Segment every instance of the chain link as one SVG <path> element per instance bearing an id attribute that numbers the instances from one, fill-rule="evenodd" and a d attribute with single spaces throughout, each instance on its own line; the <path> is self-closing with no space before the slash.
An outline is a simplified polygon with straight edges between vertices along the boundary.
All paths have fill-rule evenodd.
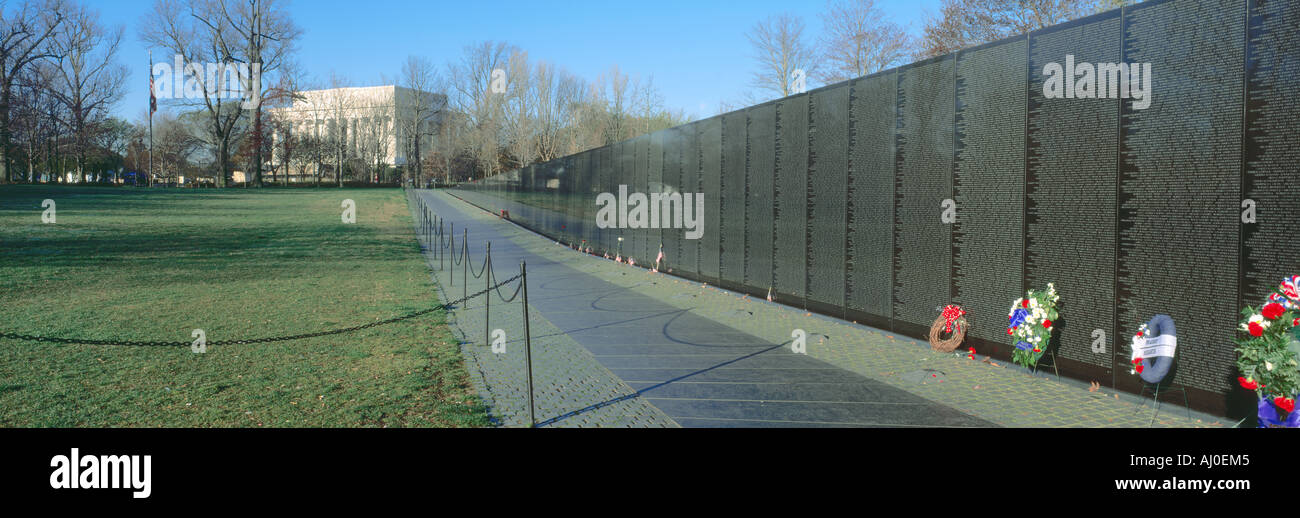
<path id="1" fill-rule="evenodd" d="M 490 257 L 485 257 L 485 259 L 482 267 L 480 268 L 478 273 L 474 273 L 474 270 L 472 266 L 472 262 L 470 263 L 469 268 L 470 272 L 476 280 L 477 279 L 482 278 L 489 264 Z"/>
<path id="2" fill-rule="evenodd" d="M 226 340 L 207 342 L 207 346 L 216 346 L 270 343 L 341 334 L 385 325 L 414 318 L 443 309 L 453 308 L 471 299 L 487 294 L 492 290 L 521 278 L 520 273 L 507 280 L 451 302 L 438 305 L 432 308 L 417 311 L 401 316 L 351 327 L 303 334 L 285 336 L 235 340 Z M 51 343 L 85 345 L 111 345 L 141 347 L 175 347 L 192 345 L 191 341 L 147 341 L 125 340 L 96 340 L 54 337 L 46 337 L 6 332 L 0 332 L 0 338 Z"/>
<path id="3" fill-rule="evenodd" d="M 503 295 L 499 287 L 511 281 L 507 281 L 494 285 L 495 290 L 499 298 L 505 303 L 511 303 L 517 298 L 523 286 L 522 282 L 516 286 L 516 289 L 512 295 L 508 298 Z M 492 279 L 496 279 L 494 271 L 489 273 Z M 521 277 L 521 275 L 516 275 L 515 279 Z"/>

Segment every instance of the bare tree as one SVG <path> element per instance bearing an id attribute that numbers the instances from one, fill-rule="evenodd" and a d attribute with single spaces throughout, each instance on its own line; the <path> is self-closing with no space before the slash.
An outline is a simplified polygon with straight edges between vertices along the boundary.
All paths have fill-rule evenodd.
<path id="1" fill-rule="evenodd" d="M 536 91 L 534 87 L 534 67 L 529 63 L 527 52 L 513 48 L 505 64 L 506 89 L 503 110 L 502 130 L 505 147 L 509 155 L 515 162 L 511 168 L 515 168 L 531 164 L 536 154 L 536 140 L 534 135 L 536 111 Z"/>
<path id="2" fill-rule="evenodd" d="M 574 139 L 579 150 L 592 149 L 606 144 L 606 127 L 607 111 L 603 95 L 603 82 L 593 82 L 578 93 L 573 121 L 575 135 Z"/>
<path id="3" fill-rule="evenodd" d="M 309 132 L 297 132 L 281 146 L 292 148 L 283 151 L 283 158 L 286 169 L 286 182 L 291 181 L 295 171 L 300 177 L 305 176 L 312 166 L 319 164 L 319 141 L 315 135 Z"/>
<path id="4" fill-rule="evenodd" d="M 45 44 L 62 22 L 64 6 L 61 0 L 22 1 L 14 10 L 0 2 L 0 184 L 7 183 L 10 178 L 9 166 L 10 158 L 8 153 L 11 139 L 10 120 L 10 110 L 15 82 L 28 67 L 36 61 L 51 56 Z"/>
<path id="5" fill-rule="evenodd" d="M 310 166 L 312 169 L 312 177 L 316 185 L 320 186 L 324 162 L 329 153 L 329 146 L 322 134 L 317 131 L 317 126 L 313 125 L 305 132 L 299 132 L 294 140 L 296 151 L 289 155 L 290 165 L 297 165 L 298 170 L 306 172 Z"/>
<path id="6" fill-rule="evenodd" d="M 77 172 L 82 182 L 86 181 L 86 165 L 87 153 L 98 124 L 109 118 L 109 108 L 122 97 L 127 71 L 116 59 L 124 31 L 122 26 L 107 29 L 98 22 L 98 13 L 83 6 L 71 6 L 66 13 L 66 17 L 48 41 L 55 71 L 51 93 L 64 107 L 65 120 L 61 121 L 72 137 L 73 149 Z"/>
<path id="7" fill-rule="evenodd" d="M 204 23 L 210 26 L 224 22 L 234 29 L 233 36 L 227 39 L 230 33 L 226 31 L 218 31 L 226 54 L 241 59 L 250 65 L 254 73 L 241 78 L 243 91 L 251 95 L 254 126 L 252 136 L 259 141 L 253 143 L 252 176 L 251 181 L 254 187 L 262 187 L 263 150 L 268 148 L 260 140 L 264 138 L 262 109 L 269 98 L 279 94 L 269 80 L 284 67 L 291 66 L 291 59 L 297 38 L 302 34 L 291 20 L 283 3 L 275 0 L 219 0 L 222 18 L 218 20 L 206 19 Z"/>
<path id="8" fill-rule="evenodd" d="M 302 93 L 303 73 L 296 63 L 291 62 L 284 64 L 278 76 L 276 84 L 267 91 L 267 96 L 263 99 L 264 107 L 273 108 L 266 117 L 269 122 L 269 141 L 267 145 L 272 176 L 272 182 L 276 181 L 276 170 L 284 171 L 284 182 L 287 186 L 291 172 L 292 157 L 300 136 L 296 133 L 298 123 L 286 110 L 292 107 L 294 102 L 303 99 Z M 277 159 L 279 164 L 279 169 L 277 169 Z"/>
<path id="9" fill-rule="evenodd" d="M 815 47 L 807 42 L 804 35 L 805 27 L 804 23 L 799 17 L 789 14 L 780 14 L 768 18 L 757 23 L 746 36 L 753 46 L 758 66 L 753 78 L 752 86 L 778 94 L 782 98 L 796 93 L 796 83 L 816 77 L 818 65 Z"/>
<path id="10" fill-rule="evenodd" d="M 38 62 L 21 72 L 15 83 L 10 107 L 12 118 L 7 128 L 12 132 L 11 137 L 23 151 L 27 181 L 37 181 L 37 169 L 48 173 L 55 143 L 59 138 L 58 123 L 63 119 L 61 106 L 51 93 L 55 69 L 47 62 Z"/>
<path id="11" fill-rule="evenodd" d="M 663 128 L 658 119 L 658 115 L 664 112 L 664 97 L 654 85 L 653 76 L 642 82 L 638 81 L 634 86 L 634 97 L 637 110 L 637 116 L 634 126 L 635 133 L 639 135 L 653 132 Z"/>
<path id="12" fill-rule="evenodd" d="M 464 134 L 466 148 L 479 164 L 482 177 L 491 176 L 499 170 L 499 160 L 502 141 L 501 128 L 505 98 L 505 90 L 498 91 L 494 86 L 503 86 L 508 77 L 504 77 L 506 60 L 515 48 L 505 43 L 489 41 L 466 47 L 460 62 L 449 66 L 452 83 L 451 102 L 466 124 Z"/>
<path id="13" fill-rule="evenodd" d="M 93 150 L 99 157 L 99 165 L 109 166 L 113 169 L 120 169 L 125 166 L 125 159 L 134 135 L 138 133 L 139 127 L 127 120 L 115 117 L 111 117 L 96 126 L 96 130 L 92 135 L 91 141 Z M 115 170 L 112 177 L 116 178 Z"/>
<path id="14" fill-rule="evenodd" d="M 868 75 L 901 63 L 908 57 L 914 46 L 910 36 L 904 28 L 887 20 L 882 12 L 874 6 L 874 0 L 839 0 L 828 4 L 821 16 L 824 29 L 820 42 L 823 64 L 822 79 L 828 84 Z"/>
<path id="15" fill-rule="evenodd" d="M 449 183 L 453 182 L 453 165 L 457 156 L 464 152 L 467 148 L 465 144 L 467 129 L 466 119 L 456 111 L 444 110 L 435 128 L 431 151 L 428 155 L 432 163 L 434 163 L 441 173 L 445 182 Z M 447 102 L 444 98 L 444 107 Z"/>
<path id="16" fill-rule="evenodd" d="M 404 135 L 409 143 L 408 162 L 412 163 L 412 179 L 416 185 L 423 185 L 423 155 L 426 150 L 421 147 L 425 138 L 435 132 L 439 114 L 445 111 L 447 99 L 445 95 L 446 81 L 429 60 L 423 57 L 410 56 L 404 64 L 401 73 L 401 84 L 410 90 L 404 95 L 395 95 L 402 101 L 397 110 L 402 116 L 401 122 Z"/>
<path id="17" fill-rule="evenodd" d="M 1094 13 L 1098 10 L 1099 0 L 943 0 L 939 15 L 926 20 L 921 46 L 916 57 L 924 58 L 942 55 L 965 48 L 1036 30 Z"/>
<path id="18" fill-rule="evenodd" d="M 217 166 L 217 185 L 224 188 L 231 180 L 231 153 L 238 122 L 243 115 L 242 100 L 220 84 L 220 77 L 210 78 L 204 71 L 203 63 L 233 65 L 236 58 L 228 53 L 225 42 L 234 37 L 235 30 L 224 23 L 220 23 L 222 6 L 217 0 L 196 0 L 189 2 L 174 0 L 156 0 L 152 13 L 146 14 L 140 22 L 140 39 L 148 45 L 165 49 L 174 54 L 184 64 L 183 79 L 186 84 L 191 84 L 196 88 L 174 85 L 176 89 L 186 88 L 186 96 L 176 95 L 172 103 L 193 109 L 200 108 L 207 112 L 206 138 L 214 150 Z M 218 20 L 214 25 L 203 20 Z M 164 75 L 161 80 L 171 80 Z"/>
<path id="19" fill-rule="evenodd" d="M 231 171 L 231 152 L 238 144 L 237 137 L 243 130 L 239 125 L 247 106 L 256 115 L 268 95 L 269 75 L 288 63 L 299 31 L 294 27 L 281 3 L 274 0 L 156 0 L 153 10 L 141 20 L 140 39 L 147 44 L 174 53 L 185 65 L 183 73 L 186 95 L 175 103 L 195 108 L 202 107 L 208 114 L 208 138 L 213 147 L 219 171 L 219 186 L 229 184 Z M 261 156 L 254 156 L 254 183 L 260 181 Z M 247 73 L 233 74 L 238 79 L 233 86 L 228 78 L 241 64 Z M 253 116 L 251 125 L 261 124 L 261 118 Z M 214 66 L 218 73 L 207 73 Z M 261 135 L 255 127 L 252 134 Z"/>
<path id="20" fill-rule="evenodd" d="M 198 111 L 177 115 L 169 111 L 159 111 L 154 123 L 154 159 L 156 175 L 162 178 L 164 182 L 178 182 L 179 178 L 195 168 L 193 161 L 196 154 L 204 147 L 205 141 L 199 136 L 203 131 L 198 126 L 204 122 L 204 113 Z"/>
<path id="21" fill-rule="evenodd" d="M 682 113 L 665 110 L 663 98 L 651 79 L 645 81 L 625 75 L 616 64 L 591 83 L 569 74 L 555 64 L 544 62 L 529 63 L 527 54 L 506 44 L 487 42 L 465 48 L 461 60 L 448 66 L 450 107 L 440 118 L 434 152 L 429 156 L 436 157 L 440 171 L 448 178 L 480 178 L 496 174 L 503 167 L 516 167 L 590 149 L 684 123 L 689 119 Z"/>
<path id="22" fill-rule="evenodd" d="M 332 75 L 330 82 L 330 88 L 322 100 L 328 129 L 325 139 L 334 158 L 335 180 L 338 187 L 343 187 L 343 171 L 349 159 L 353 157 L 351 144 L 356 137 L 353 121 L 356 102 L 355 95 L 348 79 L 338 75 Z"/>
<path id="23" fill-rule="evenodd" d="M 618 66 L 614 65 L 607 73 L 598 78 L 595 94 L 604 114 L 602 127 L 604 139 L 602 145 L 612 144 L 630 138 L 632 132 L 629 121 L 632 116 L 633 108 L 636 98 L 634 93 L 635 85 L 629 76 L 621 72 Z"/>
<path id="24" fill-rule="evenodd" d="M 358 123 L 355 129 L 356 157 L 359 165 L 358 170 L 367 170 L 371 173 L 365 179 L 369 182 L 384 182 L 384 173 L 397 153 L 393 146 L 395 131 L 395 104 L 364 102 L 355 105 L 354 110 Z"/>
<path id="25" fill-rule="evenodd" d="M 533 131 L 535 154 L 538 161 L 548 161 L 563 155 L 575 152 L 573 144 L 573 129 L 576 125 L 576 109 L 584 90 L 581 82 L 553 64 L 541 62 L 536 65 L 533 86 L 536 111 Z"/>
<path id="26" fill-rule="evenodd" d="M 330 137 L 328 124 L 330 112 L 327 99 L 318 95 L 309 97 L 302 93 L 320 89 L 318 85 L 304 85 L 296 82 L 297 86 L 293 87 L 293 100 L 302 101 L 308 117 L 300 118 L 299 126 L 306 126 L 305 130 L 299 131 L 295 140 L 299 150 L 294 156 L 301 158 L 303 170 L 309 165 L 314 166 L 312 175 L 316 185 L 320 185 L 326 160 L 333 155 L 333 148 Z M 286 114 L 286 116 L 299 118 L 295 116 Z"/>

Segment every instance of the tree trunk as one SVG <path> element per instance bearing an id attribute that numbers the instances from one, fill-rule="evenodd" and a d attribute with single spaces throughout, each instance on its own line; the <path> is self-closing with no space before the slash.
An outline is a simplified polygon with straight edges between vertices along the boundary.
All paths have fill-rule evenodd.
<path id="1" fill-rule="evenodd" d="M 218 151 L 219 157 L 218 156 L 219 170 L 218 187 L 224 188 L 228 186 L 229 167 L 228 146 L 228 138 L 222 138 L 220 142 Z"/>
<path id="2" fill-rule="evenodd" d="M 422 175 L 422 167 L 421 156 L 419 122 L 415 122 L 414 151 L 415 156 L 414 159 L 415 169 L 416 187 L 418 188 L 424 185 L 421 183 Z"/>
<path id="3" fill-rule="evenodd" d="M 8 122 L 9 118 L 11 95 L 11 87 L 7 84 L 0 86 L 0 184 L 5 184 L 9 183 L 9 162 L 10 158 L 8 152 L 11 134 Z M 6 76 L 4 83 L 8 83 Z"/>
<path id="4" fill-rule="evenodd" d="M 28 138 L 28 153 L 27 159 L 28 179 L 29 183 L 35 183 L 35 170 L 34 166 L 35 154 L 34 138 Z"/>
<path id="5" fill-rule="evenodd" d="M 262 187 L 262 161 L 263 131 L 261 113 L 261 104 L 259 100 L 254 109 L 254 161 L 251 182 L 253 186 L 258 188 Z"/>

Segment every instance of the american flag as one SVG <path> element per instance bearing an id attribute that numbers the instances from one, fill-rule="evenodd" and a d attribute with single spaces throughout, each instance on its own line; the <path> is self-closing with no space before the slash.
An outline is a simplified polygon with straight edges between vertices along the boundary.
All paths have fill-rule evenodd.
<path id="1" fill-rule="evenodd" d="M 152 116 L 156 111 L 156 107 L 157 105 L 156 100 L 154 79 L 152 69 L 152 59 L 150 55 L 150 76 L 149 80 L 150 104 L 150 115 Z"/>

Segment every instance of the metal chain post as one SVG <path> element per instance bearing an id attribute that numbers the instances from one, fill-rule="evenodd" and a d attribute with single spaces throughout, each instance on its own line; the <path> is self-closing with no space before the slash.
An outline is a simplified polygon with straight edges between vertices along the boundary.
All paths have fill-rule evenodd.
<path id="1" fill-rule="evenodd" d="M 451 264 L 452 268 L 449 269 L 450 280 L 449 285 L 454 287 L 454 270 L 456 254 L 454 244 L 454 220 L 450 225 L 450 233 L 447 235 L 451 236 L 449 240 L 451 251 Z"/>
<path id="2" fill-rule="evenodd" d="M 468 265 L 470 261 L 468 254 L 468 244 L 467 229 L 463 229 L 462 256 L 463 275 L 462 280 L 463 293 L 467 292 L 468 278 Z M 467 303 L 465 307 L 469 307 Z"/>
<path id="3" fill-rule="evenodd" d="M 529 408 L 530 427 L 535 429 L 536 425 L 534 398 L 534 387 L 531 358 L 531 342 L 528 309 L 528 301 L 526 271 L 526 261 L 521 261 L 520 279 L 522 284 L 523 298 L 522 302 L 523 308 L 524 331 L 525 337 L 525 356 L 527 376 Z"/>

